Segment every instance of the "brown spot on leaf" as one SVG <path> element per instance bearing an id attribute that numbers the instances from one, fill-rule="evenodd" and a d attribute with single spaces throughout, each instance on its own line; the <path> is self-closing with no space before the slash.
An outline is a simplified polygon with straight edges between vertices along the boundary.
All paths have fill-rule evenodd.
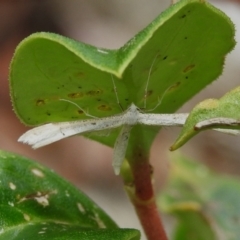
<path id="1" fill-rule="evenodd" d="M 103 104 L 99 106 L 98 105 L 98 110 L 105 111 L 110 111 L 113 109 L 108 105 Z"/>
<path id="2" fill-rule="evenodd" d="M 77 112 L 79 113 L 77 114 L 81 114 L 80 115 L 85 113 L 83 111 L 79 109 Z"/>
<path id="3" fill-rule="evenodd" d="M 46 102 L 42 99 L 38 99 L 36 102 L 36 105 L 39 106 L 46 104 L 44 103 Z"/>
<path id="4" fill-rule="evenodd" d="M 82 72 L 76 72 L 74 75 L 74 77 L 81 78 L 85 77 L 85 74 Z"/>
<path id="5" fill-rule="evenodd" d="M 86 93 L 88 96 L 96 96 L 102 94 L 103 91 L 99 89 L 95 89 L 97 90 L 91 90 Z"/>
<path id="6" fill-rule="evenodd" d="M 153 90 L 148 90 L 145 95 L 144 97 L 146 98 L 152 95 L 153 94 Z"/>
<path id="7" fill-rule="evenodd" d="M 192 64 L 188 65 L 188 66 L 184 68 L 183 72 L 185 73 L 190 71 L 191 70 L 195 67 L 195 64 Z"/>
<path id="8" fill-rule="evenodd" d="M 68 97 L 71 98 L 79 98 L 83 97 L 84 94 L 80 92 L 75 92 L 77 93 L 72 93 L 68 94 Z"/>
<path id="9" fill-rule="evenodd" d="M 180 81 L 178 82 L 177 82 L 171 86 L 168 90 L 169 91 L 176 90 L 174 89 L 178 88 L 181 83 Z"/>

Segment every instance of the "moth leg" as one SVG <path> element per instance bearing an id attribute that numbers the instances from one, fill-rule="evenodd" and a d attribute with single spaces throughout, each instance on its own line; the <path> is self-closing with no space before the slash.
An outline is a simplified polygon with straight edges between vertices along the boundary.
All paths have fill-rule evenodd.
<path id="1" fill-rule="evenodd" d="M 125 158 L 128 142 L 130 135 L 130 134 L 132 127 L 131 125 L 123 125 L 123 126 L 118 136 L 114 145 L 113 158 L 112 166 L 116 175 L 119 175 L 121 166 Z"/>

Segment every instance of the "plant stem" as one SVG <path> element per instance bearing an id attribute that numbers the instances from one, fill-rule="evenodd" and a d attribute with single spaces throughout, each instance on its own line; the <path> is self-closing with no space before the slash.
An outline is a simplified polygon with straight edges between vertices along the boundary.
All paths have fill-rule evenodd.
<path id="1" fill-rule="evenodd" d="M 135 156 L 134 161 L 130 162 L 130 166 L 132 171 L 132 182 L 130 183 L 128 178 L 127 182 L 125 181 L 126 190 L 134 206 L 138 216 L 146 235 L 148 240 L 168 240 L 160 218 L 157 207 L 153 189 L 151 176 L 152 174 L 151 166 L 149 165 L 148 158 L 142 154 L 142 149 L 136 149 L 134 156 Z"/>

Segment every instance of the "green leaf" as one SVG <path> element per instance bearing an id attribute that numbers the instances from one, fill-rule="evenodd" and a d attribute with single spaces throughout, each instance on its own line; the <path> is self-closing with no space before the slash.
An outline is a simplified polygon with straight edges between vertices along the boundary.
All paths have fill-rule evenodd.
<path id="1" fill-rule="evenodd" d="M 175 150 L 185 144 L 189 140 L 197 134 L 203 130 L 214 129 L 228 129 L 233 130 L 240 129 L 240 125 L 239 121 L 240 117 L 240 87 L 237 87 L 224 95 L 221 99 L 208 99 L 201 102 L 195 106 L 189 115 L 178 137 L 175 142 L 170 149 Z M 208 119 L 209 124 L 205 127 L 199 128 L 195 127 L 198 126 L 196 125 Z"/>
<path id="2" fill-rule="evenodd" d="M 13 240 L 34 239 L 47 239 L 51 240 L 80 239 L 88 240 L 93 239 L 100 240 L 105 239 L 136 240 L 140 239 L 139 231 L 131 229 L 119 229 L 110 217 L 86 196 L 72 185 L 59 177 L 52 171 L 34 162 L 20 156 L 1 151 L 0 153 L 0 240 L 13 239 Z"/>
<path id="3" fill-rule="evenodd" d="M 218 240 L 222 239 L 231 240 L 240 240 L 240 230 L 239 226 L 240 220 L 240 179 L 227 176 L 221 176 L 211 171 L 205 166 L 197 162 L 188 160 L 179 156 L 173 159 L 169 183 L 159 197 L 159 205 L 161 210 L 176 217 L 178 221 L 174 234 L 173 239 L 178 240 L 182 239 L 187 240 Z"/>
<path id="4" fill-rule="evenodd" d="M 48 33 L 37 33 L 30 36 L 21 42 L 15 52 L 10 69 L 10 80 L 12 101 L 16 113 L 23 122 L 28 125 L 37 125 L 52 122 L 70 121 L 89 118 L 75 105 L 68 102 L 60 101 L 60 99 L 67 99 L 78 105 L 90 114 L 100 118 L 120 113 L 129 107 L 132 102 L 145 112 L 168 113 L 176 111 L 180 106 L 221 74 L 224 56 L 235 46 L 234 35 L 234 26 L 226 15 L 208 3 L 201 0 L 182 0 L 173 5 L 157 17 L 154 21 L 118 50 L 101 49 L 54 34 Z M 139 126 L 135 126 L 133 130 L 135 137 L 130 137 L 129 144 L 129 150 L 136 139 L 143 139 L 143 146 L 148 151 L 154 138 L 157 133 L 156 129 Z M 115 130 L 105 136 L 88 136 L 112 147 L 119 130 Z"/>

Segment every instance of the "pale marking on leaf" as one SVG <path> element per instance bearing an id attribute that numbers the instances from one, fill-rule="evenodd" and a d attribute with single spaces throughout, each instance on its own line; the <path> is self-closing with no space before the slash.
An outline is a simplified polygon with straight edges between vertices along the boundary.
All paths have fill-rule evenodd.
<path id="1" fill-rule="evenodd" d="M 38 203 L 44 207 L 49 206 L 49 200 L 48 202 L 49 195 L 48 194 L 43 196 L 33 198 L 38 202 Z"/>
<path id="2" fill-rule="evenodd" d="M 16 185 L 11 182 L 9 182 L 9 186 L 11 190 L 16 190 Z"/>
<path id="3" fill-rule="evenodd" d="M 17 202 L 18 204 L 25 201 L 34 199 L 34 200 L 38 201 L 36 202 L 38 203 L 44 207 L 49 206 L 49 202 L 48 200 L 51 194 L 57 194 L 57 192 L 55 189 L 54 191 L 48 192 L 39 192 L 32 194 L 31 194 L 27 196 L 22 198 Z"/>
<path id="4" fill-rule="evenodd" d="M 42 231 L 38 232 L 38 234 L 44 234 L 45 232 L 46 231 Z"/>
<path id="5" fill-rule="evenodd" d="M 9 205 L 13 207 L 14 207 L 14 203 L 12 202 L 8 202 Z"/>
<path id="6" fill-rule="evenodd" d="M 0 230 L 0 234 L 3 234 L 4 233 L 4 229 L 2 227 Z"/>
<path id="7" fill-rule="evenodd" d="M 106 228 L 106 226 L 104 222 L 100 219 L 98 213 L 94 213 L 94 217 L 91 216 L 90 218 L 91 218 L 97 223 L 99 228 Z"/>
<path id="8" fill-rule="evenodd" d="M 86 211 L 82 204 L 81 203 L 77 203 L 77 206 L 80 212 L 84 214 L 85 212 L 86 214 Z"/>
<path id="9" fill-rule="evenodd" d="M 35 176 L 40 177 L 41 177 L 41 178 L 45 176 L 43 172 L 36 168 L 32 168 L 34 169 L 31 169 L 31 171 Z"/>
<path id="10" fill-rule="evenodd" d="M 101 49 L 97 49 L 97 51 L 104 54 L 108 54 L 108 52 Z"/>
<path id="11" fill-rule="evenodd" d="M 70 197 L 69 193 L 66 189 L 65 192 L 66 197 Z"/>
<path id="12" fill-rule="evenodd" d="M 23 214 L 24 218 L 26 221 L 30 221 L 30 219 L 31 219 L 29 215 L 25 214 Z"/>

